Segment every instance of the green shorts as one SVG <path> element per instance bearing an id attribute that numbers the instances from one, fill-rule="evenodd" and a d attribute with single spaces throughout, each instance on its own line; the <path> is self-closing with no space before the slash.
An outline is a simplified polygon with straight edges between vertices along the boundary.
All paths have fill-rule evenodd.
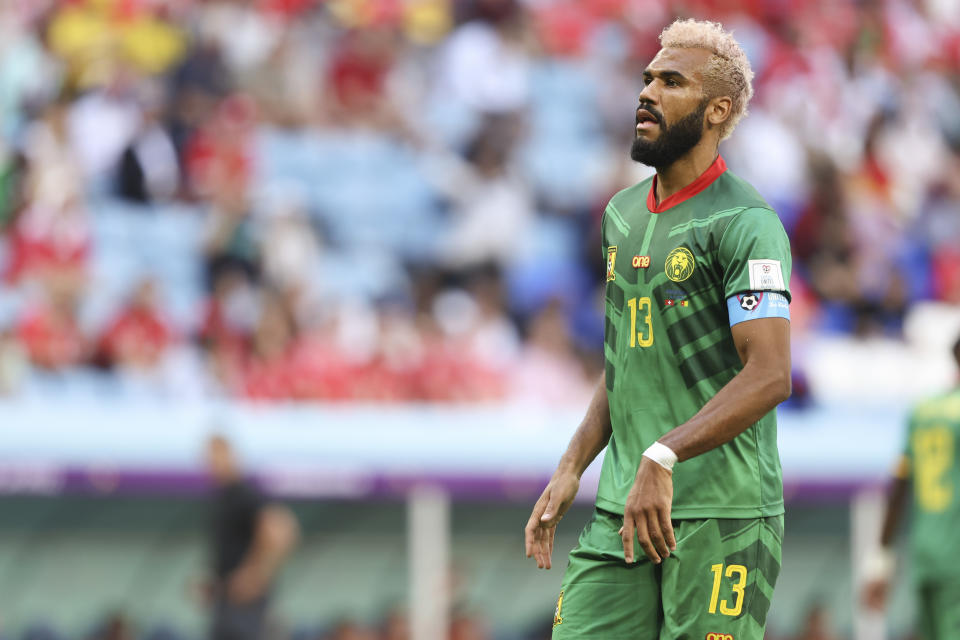
<path id="1" fill-rule="evenodd" d="M 960 638 L 960 584 L 955 583 L 923 582 L 918 585 L 918 628 L 920 640 L 954 640 Z"/>
<path id="2" fill-rule="evenodd" d="M 706 519 L 673 521 L 678 548 L 660 565 L 652 564 L 637 547 L 641 560 L 630 565 L 625 564 L 619 531 L 623 517 L 598 509 L 581 534 L 577 547 L 571 552 L 555 614 L 552 638 L 559 640 L 762 640 L 771 597 L 780 568 L 783 525 L 783 515 L 755 519 Z"/>

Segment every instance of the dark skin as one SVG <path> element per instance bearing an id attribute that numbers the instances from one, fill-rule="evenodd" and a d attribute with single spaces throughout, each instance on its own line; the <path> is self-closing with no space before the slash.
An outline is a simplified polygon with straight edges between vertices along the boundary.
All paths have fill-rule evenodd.
<path id="1" fill-rule="evenodd" d="M 675 452 L 681 462 L 731 441 L 791 395 L 789 321 L 778 318 L 764 318 L 739 323 L 730 330 L 744 368 L 688 421 L 671 430 L 658 440 Z M 525 528 L 525 549 L 527 557 L 534 557 L 539 568 L 550 569 L 556 526 L 576 497 L 582 473 L 608 443 L 612 432 L 604 375 L 601 377 L 590 406 L 546 488 L 535 505 Z M 626 502 L 621 538 L 627 563 L 636 561 L 635 542 L 651 561 L 658 564 L 677 547 L 671 520 L 673 489 L 672 472 L 643 456 Z M 706 95 L 702 70 L 711 54 L 703 49 L 662 49 L 644 72 L 645 87 L 640 95 L 638 111 L 639 120 L 657 120 L 643 107 L 653 107 L 669 124 L 696 110 Z M 704 133 L 699 143 L 671 166 L 657 169 L 657 200 L 664 200 L 698 178 L 716 160 L 720 138 L 719 126 L 731 116 L 732 100 L 727 96 L 710 97 L 704 115 Z M 662 130 L 658 122 L 640 122 L 636 135 L 655 138 Z"/>
<path id="2" fill-rule="evenodd" d="M 881 546 L 885 549 L 891 549 L 897 532 L 907 500 L 911 485 L 907 478 L 895 477 L 891 482 L 881 534 Z M 877 578 L 869 581 L 864 585 L 863 594 L 864 605 L 878 611 L 883 609 L 889 592 L 889 580 L 885 578 Z"/>

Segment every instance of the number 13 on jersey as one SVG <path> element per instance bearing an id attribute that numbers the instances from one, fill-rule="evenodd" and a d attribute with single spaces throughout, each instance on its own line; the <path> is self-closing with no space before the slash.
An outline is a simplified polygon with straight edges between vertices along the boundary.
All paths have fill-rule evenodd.
<path id="1" fill-rule="evenodd" d="M 627 299 L 627 304 L 630 310 L 631 325 L 630 338 L 630 347 L 651 347 L 654 341 L 652 319 L 652 300 L 648 297 L 641 297 Z M 637 324 L 638 314 L 641 316 L 641 325 L 639 329 Z"/>

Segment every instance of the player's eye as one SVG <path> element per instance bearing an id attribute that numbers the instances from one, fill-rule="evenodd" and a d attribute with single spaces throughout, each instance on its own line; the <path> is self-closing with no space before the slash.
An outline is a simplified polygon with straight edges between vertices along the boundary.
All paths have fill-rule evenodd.
<path id="1" fill-rule="evenodd" d="M 668 86 L 674 87 L 679 86 L 679 84 L 676 80 L 672 78 L 668 78 L 664 83 Z"/>
<path id="2" fill-rule="evenodd" d="M 652 76 L 644 76 L 643 81 L 644 86 L 646 86 L 650 84 L 652 80 Z"/>

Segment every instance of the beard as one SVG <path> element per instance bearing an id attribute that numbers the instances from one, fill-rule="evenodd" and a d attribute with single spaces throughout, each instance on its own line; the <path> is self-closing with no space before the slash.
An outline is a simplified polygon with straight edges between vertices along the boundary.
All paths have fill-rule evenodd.
<path id="1" fill-rule="evenodd" d="M 658 170 L 664 170 L 690 151 L 702 138 L 704 126 L 703 119 L 708 101 L 704 100 L 690 113 L 671 125 L 665 123 L 661 113 L 650 107 L 643 107 L 656 117 L 661 128 L 660 134 L 654 141 L 649 141 L 639 136 L 635 137 L 631 147 L 630 157 L 635 161 L 653 167 Z"/>

